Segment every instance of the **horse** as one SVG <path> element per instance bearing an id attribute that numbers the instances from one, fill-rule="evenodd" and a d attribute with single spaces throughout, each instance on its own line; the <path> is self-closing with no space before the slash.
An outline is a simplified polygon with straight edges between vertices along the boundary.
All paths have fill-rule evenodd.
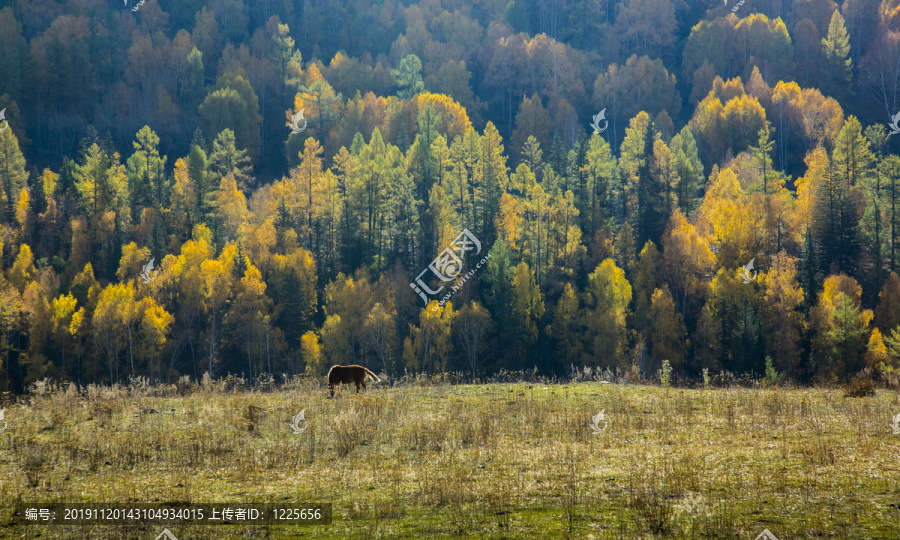
<path id="1" fill-rule="evenodd" d="M 357 394 L 361 386 L 366 390 L 366 378 L 372 378 L 376 383 L 382 381 L 373 372 L 363 366 L 355 365 L 343 366 L 335 365 L 329 370 L 328 377 L 328 381 L 331 397 L 334 397 L 334 386 L 337 384 L 355 384 Z"/>

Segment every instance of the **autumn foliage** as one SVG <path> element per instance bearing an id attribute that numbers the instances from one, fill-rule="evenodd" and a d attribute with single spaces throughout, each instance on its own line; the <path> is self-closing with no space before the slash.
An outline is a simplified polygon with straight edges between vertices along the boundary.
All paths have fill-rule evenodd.
<path id="1" fill-rule="evenodd" d="M 334 3 L 302 11 L 274 1 L 264 16 L 244 0 L 233 0 L 223 12 L 148 2 L 139 10 L 101 15 L 76 4 L 27 9 L 31 1 L 0 9 L 0 104 L 10 128 L 0 131 L 0 386 L 18 390 L 41 378 L 116 382 L 139 376 L 167 382 L 184 375 L 321 376 L 329 364 L 362 364 L 392 376 L 462 370 L 476 377 L 502 370 L 534 369 L 559 374 L 587 365 L 654 375 L 666 360 L 680 378 L 696 378 L 704 369 L 763 374 L 766 360 L 789 381 L 835 382 L 857 375 L 895 377 L 900 365 L 900 163 L 897 143 L 884 126 L 900 93 L 897 2 L 872 0 L 744 6 L 738 16 L 725 7 L 680 2 L 624 0 L 614 11 L 592 2 L 549 3 L 509 2 L 504 10 L 485 2 Z M 479 239 L 482 250 L 463 261 L 464 284 L 424 278 L 442 294 L 423 301 L 409 285 L 465 229 Z M 588 121 L 604 109 L 604 130 L 595 134 Z M 302 110 L 302 131 L 289 127 Z M 452 300 L 437 302 L 453 286 Z"/>

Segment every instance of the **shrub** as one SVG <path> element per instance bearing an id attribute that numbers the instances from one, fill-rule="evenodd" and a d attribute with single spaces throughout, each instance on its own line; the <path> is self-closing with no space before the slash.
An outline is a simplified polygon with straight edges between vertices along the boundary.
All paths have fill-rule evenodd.
<path id="1" fill-rule="evenodd" d="M 783 375 L 778 373 L 773 366 L 773 362 L 771 357 L 767 355 L 765 359 L 765 386 L 776 386 L 780 384 L 783 379 Z"/>
<path id="2" fill-rule="evenodd" d="M 670 387 L 671 382 L 672 370 L 671 366 L 668 360 L 663 360 L 662 365 L 660 372 L 660 379 L 662 386 L 667 388 Z"/>
<path id="3" fill-rule="evenodd" d="M 868 376 L 861 374 L 857 374 L 851 382 L 844 387 L 844 397 L 865 397 L 875 395 L 875 385 L 873 380 Z"/>

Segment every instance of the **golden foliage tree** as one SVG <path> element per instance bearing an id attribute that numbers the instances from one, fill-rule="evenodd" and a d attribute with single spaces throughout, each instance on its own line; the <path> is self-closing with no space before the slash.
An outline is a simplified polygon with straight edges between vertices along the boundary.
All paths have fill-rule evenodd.
<path id="1" fill-rule="evenodd" d="M 813 342 L 814 364 L 818 371 L 818 375 L 826 380 L 842 379 L 860 370 L 863 366 L 863 354 L 866 347 L 870 324 L 873 318 L 873 311 L 862 308 L 861 303 L 862 288 L 853 278 L 843 274 L 829 276 L 825 279 L 824 288 L 819 294 L 818 302 L 810 314 L 811 323 L 816 332 Z"/>
<path id="2" fill-rule="evenodd" d="M 625 277 L 624 270 L 616 266 L 612 259 L 605 259 L 588 277 L 588 285 L 585 296 L 584 324 L 589 335 L 593 337 L 591 344 L 593 365 L 617 366 L 624 367 L 628 340 L 626 321 L 628 314 L 628 307 L 632 298 L 632 287 Z"/>
<path id="3" fill-rule="evenodd" d="M 648 315 L 648 324 L 650 339 L 650 353 L 653 366 L 661 366 L 663 360 L 668 360 L 673 368 L 682 367 L 685 363 L 688 346 L 685 326 L 680 315 L 677 311 L 673 299 L 666 286 L 663 288 L 654 290 Z"/>

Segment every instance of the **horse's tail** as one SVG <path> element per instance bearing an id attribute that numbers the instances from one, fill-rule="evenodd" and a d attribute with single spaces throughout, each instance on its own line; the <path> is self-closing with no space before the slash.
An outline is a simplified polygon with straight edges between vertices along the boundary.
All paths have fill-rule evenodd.
<path id="1" fill-rule="evenodd" d="M 381 382 L 381 379 L 370 370 L 364 366 L 360 366 L 368 376 L 369 376 L 375 380 L 375 382 Z"/>

